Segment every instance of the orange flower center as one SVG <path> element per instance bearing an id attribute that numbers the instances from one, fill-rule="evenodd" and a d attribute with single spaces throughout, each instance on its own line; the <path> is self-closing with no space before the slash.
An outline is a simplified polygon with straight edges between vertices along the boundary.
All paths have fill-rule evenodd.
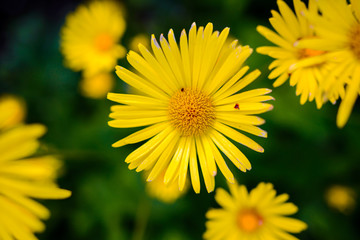
<path id="1" fill-rule="evenodd" d="M 262 216 L 259 215 L 256 210 L 252 209 L 248 209 L 240 211 L 237 217 L 237 223 L 240 229 L 246 232 L 250 233 L 255 231 L 260 228 L 263 224 L 264 220 L 263 220 Z"/>
<path id="2" fill-rule="evenodd" d="M 299 53 L 299 58 L 301 59 L 311 57 L 318 56 L 324 53 L 325 53 L 325 51 L 310 49 L 300 49 L 298 53 Z"/>
<path id="3" fill-rule="evenodd" d="M 356 24 L 352 29 L 350 32 L 350 39 L 349 37 L 350 43 L 350 48 L 358 59 L 360 59 L 360 24 Z"/>
<path id="4" fill-rule="evenodd" d="M 108 51 L 113 47 L 114 43 L 113 37 L 106 33 L 102 33 L 95 37 L 95 45 L 96 49 L 100 51 L 100 52 L 104 52 Z"/>
<path id="5" fill-rule="evenodd" d="M 215 118 L 214 107 L 211 100 L 208 96 L 197 90 L 190 89 L 186 88 L 182 88 L 182 89 L 175 93 L 170 100 L 169 105 L 169 114 L 170 122 L 185 136 L 198 135 L 206 131 L 212 124 Z"/>

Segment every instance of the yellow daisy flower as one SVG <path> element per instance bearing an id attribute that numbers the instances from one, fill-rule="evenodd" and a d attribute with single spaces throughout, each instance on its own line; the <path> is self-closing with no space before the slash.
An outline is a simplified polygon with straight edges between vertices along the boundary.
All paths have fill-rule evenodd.
<path id="1" fill-rule="evenodd" d="M 112 90 L 114 88 L 115 82 L 114 78 L 111 73 L 106 72 L 102 72 L 97 74 L 89 76 L 84 76 L 82 80 L 81 80 L 79 84 L 80 90 L 82 95 L 89 98 L 98 99 L 105 98 L 108 92 Z"/>
<path id="2" fill-rule="evenodd" d="M 309 0 L 309 10 L 301 0 L 294 0 L 295 14 L 284 1 L 280 0 L 277 3 L 279 8 L 279 12 L 272 10 L 272 16 L 269 20 L 271 24 L 277 33 L 263 26 L 258 26 L 257 31 L 270 41 L 278 46 L 258 47 L 256 52 L 267 55 L 275 59 L 269 66 L 270 71 L 269 79 L 276 79 L 272 86 L 277 87 L 282 85 L 288 78 L 291 86 L 296 86 L 296 95 L 301 95 L 299 103 L 303 104 L 307 101 L 312 101 L 315 99 L 317 107 L 321 108 L 322 104 L 328 100 L 327 96 L 322 89 L 322 84 L 332 66 L 325 51 L 317 50 L 310 48 L 301 48 L 295 45 L 299 39 L 315 39 L 317 38 L 312 27 L 309 22 L 304 16 L 306 11 L 314 12 L 318 12 L 313 0 Z"/>
<path id="3" fill-rule="evenodd" d="M 185 194 L 189 187 L 189 185 L 188 181 L 186 181 L 184 189 L 180 192 L 177 182 L 174 182 L 166 184 L 163 182 L 163 178 L 165 174 L 166 171 L 163 171 L 160 176 L 153 181 L 149 182 L 146 183 L 146 191 L 148 195 L 161 201 L 165 203 L 172 203 Z"/>
<path id="4" fill-rule="evenodd" d="M 223 209 L 211 209 L 205 214 L 208 219 L 206 223 L 206 231 L 204 234 L 204 239 L 227 239 L 262 240 L 266 239 L 271 240 L 299 239 L 288 233 L 299 233 L 308 227 L 303 221 L 285 216 L 295 214 L 299 209 L 292 203 L 285 202 L 290 198 L 287 194 L 282 194 L 277 196 L 272 184 L 268 183 L 261 183 L 249 193 L 244 185 L 229 184 L 231 195 L 221 188 L 216 190 L 215 199 Z"/>
<path id="5" fill-rule="evenodd" d="M 123 16 L 122 10 L 116 2 L 106 1 L 92 1 L 88 6 L 80 5 L 75 12 L 68 15 L 65 23 L 61 31 L 61 50 L 65 58 L 65 65 L 76 71 L 84 70 L 86 75 L 92 75 L 104 71 L 111 71 L 116 65 L 118 59 L 124 57 L 126 52 L 124 47 L 118 44 L 118 43 L 124 32 L 125 28 L 125 22 Z"/>
<path id="6" fill-rule="evenodd" d="M 326 191 L 325 195 L 325 199 L 328 205 L 333 208 L 345 214 L 351 212 L 354 208 L 356 204 L 356 195 L 355 191 L 351 188 L 346 186 L 338 185 L 333 185 Z"/>
<path id="7" fill-rule="evenodd" d="M 354 104 L 359 94 L 360 84 L 360 0 L 351 0 L 349 6 L 346 0 L 318 0 L 316 2 L 321 13 L 315 12 L 307 13 L 310 20 L 318 37 L 314 39 L 305 39 L 298 41 L 297 46 L 310 48 L 331 53 L 331 55 L 338 63 L 332 70 L 325 87 L 330 95 L 340 95 L 343 99 L 340 105 L 337 117 L 337 123 L 338 127 L 343 127 L 347 122 L 352 110 Z"/>
<path id="8" fill-rule="evenodd" d="M 180 191 L 184 188 L 187 172 L 189 167 L 193 187 L 196 193 L 200 192 L 200 187 L 198 159 L 208 193 L 213 191 L 215 184 L 214 177 L 217 173 L 216 164 L 228 181 L 234 182 L 234 178 L 221 154 L 222 151 L 233 163 L 237 168 L 244 172 L 251 169 L 250 163 L 244 155 L 228 138 L 259 152 L 264 152 L 263 148 L 251 139 L 235 129 L 266 138 L 268 133 L 256 126 L 263 124 L 265 120 L 253 115 L 266 112 L 272 109 L 272 105 L 262 102 L 274 99 L 266 95 L 272 91 L 268 89 L 241 90 L 257 78 L 260 73 L 257 69 L 245 76 L 249 66 L 243 66 L 244 61 L 251 55 L 252 49 L 248 46 L 237 46 L 237 40 L 229 45 L 224 45 L 230 29 L 226 27 L 221 33 L 217 31 L 213 32 L 213 26 L 210 22 L 206 27 L 196 27 L 195 22 L 190 29 L 188 38 L 185 30 L 182 30 L 179 47 L 176 42 L 173 30 L 169 31 L 168 40 L 161 34 L 160 39 L 160 45 L 153 35 L 150 43 L 154 54 L 140 44 L 139 48 L 141 55 L 131 51 L 127 54 L 127 60 L 140 73 L 134 73 L 120 66 L 116 66 L 116 73 L 123 81 L 142 92 L 142 95 L 109 93 L 107 98 L 121 104 L 112 106 L 110 126 L 118 128 L 127 128 L 148 126 L 113 144 L 113 148 L 150 139 L 140 147 L 131 153 L 124 161 L 130 164 L 129 168 L 139 171 L 152 169 L 146 181 L 153 181 L 167 167 L 164 179 L 165 185 L 177 178 Z"/>
<path id="9" fill-rule="evenodd" d="M 0 230 L 0 239 L 37 239 L 33 233 L 44 231 L 45 226 L 40 219 L 47 219 L 50 215 L 49 210 L 32 198 L 45 199 L 60 199 L 69 197 L 71 193 L 70 191 L 58 188 L 54 181 L 56 176 L 56 172 L 61 165 L 58 159 L 50 156 L 29 157 L 35 153 L 39 145 L 37 138 L 44 134 L 45 128 L 43 125 L 36 124 L 22 125 L 8 129 L 0 129 Z M 0 111 L 0 115 L 5 114 Z"/>
<path id="10" fill-rule="evenodd" d="M 148 36 L 148 35 L 141 33 L 132 38 L 132 39 L 129 44 L 129 49 L 135 51 L 137 51 L 138 47 L 139 44 L 141 43 L 144 47 L 149 48 L 150 48 L 150 42 Z"/>
<path id="11" fill-rule="evenodd" d="M 0 97 L 0 129 L 3 129 L 12 127 L 22 122 L 24 119 L 26 113 L 26 109 L 25 104 L 23 100 L 15 96 L 11 95 L 4 95 Z"/>

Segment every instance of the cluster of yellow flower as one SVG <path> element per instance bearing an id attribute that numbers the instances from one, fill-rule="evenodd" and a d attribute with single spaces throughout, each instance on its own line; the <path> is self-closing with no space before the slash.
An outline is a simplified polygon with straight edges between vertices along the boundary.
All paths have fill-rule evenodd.
<path id="1" fill-rule="evenodd" d="M 328 101 L 334 103 L 340 98 L 342 99 L 337 116 L 337 127 L 343 127 L 347 122 L 360 90 L 360 0 L 351 0 L 349 5 L 346 0 L 309 0 L 308 8 L 301 0 L 294 0 L 295 13 L 282 1 L 278 1 L 279 12 L 273 11 L 269 22 L 277 32 L 276 33 L 261 25 L 256 29 L 270 41 L 277 45 L 277 47 L 259 47 L 257 51 L 276 59 L 269 66 L 270 72 L 269 79 L 276 79 L 274 87 L 280 86 L 289 78 L 291 87 L 296 85 L 296 95 L 301 95 L 300 104 L 315 100 L 318 108 Z"/>
<path id="2" fill-rule="evenodd" d="M 80 5 L 75 12 L 68 15 L 65 23 L 61 31 L 61 51 L 65 58 L 65 65 L 75 71 L 83 71 L 83 78 L 80 84 L 80 91 L 84 96 L 92 98 L 101 98 L 105 97 L 107 93 L 113 89 L 114 85 L 114 79 L 111 73 L 116 65 L 118 59 L 124 57 L 126 52 L 125 48 L 118 43 L 124 32 L 126 26 L 121 6 L 114 1 L 94 1 L 87 5 Z"/>
<path id="3" fill-rule="evenodd" d="M 56 156 L 33 156 L 39 148 L 39 143 L 38 138 L 44 134 L 46 129 L 43 125 L 37 124 L 24 124 L 23 122 L 25 115 L 25 106 L 22 100 L 10 95 L 5 95 L 0 98 L 0 201 L 0 239 L 22 239 L 26 240 L 35 239 L 34 232 L 42 232 L 46 226 L 40 220 L 49 218 L 50 214 L 49 210 L 39 203 L 33 200 L 33 198 L 44 199 L 60 199 L 69 197 L 71 193 L 70 191 L 58 188 L 54 181 L 57 175 L 57 170 L 61 167 L 61 163 Z"/>
<path id="4" fill-rule="evenodd" d="M 146 127 L 112 144 L 114 148 L 145 141 L 143 145 L 128 155 L 125 161 L 131 169 L 148 171 L 147 181 L 152 182 L 149 193 L 162 198 L 165 194 L 167 201 L 173 201 L 185 187 L 189 173 L 194 192 L 200 193 L 200 170 L 208 192 L 214 191 L 217 166 L 229 183 L 232 197 L 222 189 L 218 189 L 215 198 L 223 209 L 213 209 L 206 214 L 209 219 L 204 239 L 297 239 L 288 233 L 298 233 L 306 228 L 306 224 L 301 221 L 283 216 L 297 213 L 297 206 L 287 202 L 288 194 L 277 195 L 271 184 L 260 183 L 257 188 L 248 193 L 245 186 L 238 186 L 223 154 L 242 172 L 252 169 L 249 160 L 229 139 L 258 152 L 265 151 L 262 147 L 241 132 L 267 138 L 267 132 L 258 127 L 266 121 L 256 115 L 272 110 L 273 106 L 266 102 L 274 98 L 268 95 L 272 90 L 263 88 L 244 91 L 244 89 L 260 75 L 259 69 L 248 73 L 249 67 L 243 64 L 253 51 L 249 46 L 239 46 L 237 40 L 228 43 L 229 28 L 214 32 L 212 23 L 198 27 L 194 23 L 188 33 L 183 29 L 178 44 L 171 28 L 166 37 L 161 34 L 159 41 L 151 35 L 151 51 L 142 44 L 138 45 L 139 52 L 131 51 L 127 54 L 127 60 L 135 70 L 129 70 L 120 66 L 115 67 L 119 78 L 136 90 L 136 94 L 109 93 L 107 98 L 119 104 L 111 107 L 109 126 L 117 128 Z M 294 0 L 295 14 L 283 1 L 278 0 L 279 12 L 273 11 L 270 21 L 277 33 L 263 26 L 256 28 L 260 33 L 277 46 L 259 47 L 256 51 L 276 59 L 270 65 L 270 79 L 275 79 L 274 87 L 281 86 L 288 78 L 291 86 L 296 86 L 296 95 L 301 95 L 300 104 L 315 100 L 318 109 L 327 101 L 334 102 L 342 98 L 337 118 L 337 126 L 342 127 L 346 124 L 360 89 L 360 0 L 352 0 L 349 6 L 346 0 L 309 0 L 309 7 L 299 0 Z M 91 2 L 88 6 L 80 6 L 75 13 L 69 15 L 62 31 L 61 49 L 65 57 L 65 64 L 75 70 L 84 70 L 84 77 L 93 77 L 100 73 L 109 72 L 116 64 L 117 59 L 125 55 L 125 49 L 117 43 L 125 30 L 125 25 L 120 8 L 110 1 Z M 93 88 L 105 90 L 109 87 L 99 78 Z M 178 187 L 177 191 L 160 190 L 165 184 Z"/>

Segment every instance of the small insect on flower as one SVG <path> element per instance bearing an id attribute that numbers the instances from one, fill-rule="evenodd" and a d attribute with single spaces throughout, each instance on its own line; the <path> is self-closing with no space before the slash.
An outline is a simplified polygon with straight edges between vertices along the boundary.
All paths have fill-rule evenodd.
<path id="1" fill-rule="evenodd" d="M 110 126 L 118 128 L 146 127 L 113 144 L 113 148 L 146 140 L 149 140 L 126 157 L 125 162 L 129 163 L 129 168 L 138 171 L 147 170 L 151 171 L 146 181 L 155 180 L 165 168 L 167 170 L 162 178 L 165 184 L 177 181 L 180 190 L 183 190 L 189 170 L 193 188 L 196 193 L 200 192 L 200 182 L 199 171 L 201 169 L 207 191 L 212 192 L 215 186 L 215 177 L 218 167 L 228 181 L 234 182 L 234 177 L 221 153 L 222 151 L 238 169 L 244 172 L 251 169 L 251 164 L 244 154 L 229 139 L 248 147 L 258 152 L 263 152 L 264 148 L 240 131 L 263 137 L 267 136 L 267 132 L 257 127 L 266 121 L 254 115 L 269 111 L 274 107 L 270 104 L 264 102 L 274 99 L 267 95 L 272 90 L 264 88 L 244 91 L 243 89 L 259 76 L 259 69 L 246 74 L 250 67 L 244 65 L 245 60 L 251 55 L 252 49 L 248 46 L 238 46 L 236 41 L 226 45 L 229 27 L 220 32 L 214 31 L 211 23 L 197 28 L 194 22 L 188 34 L 183 29 L 178 46 L 172 29 L 168 34 L 168 40 L 161 34 L 160 43 L 152 36 L 151 41 L 152 53 L 139 43 L 140 55 L 132 51 L 128 53 L 127 60 L 139 73 L 135 73 L 120 66 L 116 67 L 116 73 L 122 80 L 138 90 L 140 95 L 109 93 L 107 98 L 120 104 L 111 107 L 112 112 L 109 116 L 115 120 L 109 121 Z M 241 109 L 234 109 L 234 103 L 241 103 Z"/>
<path id="2" fill-rule="evenodd" d="M 237 102 L 234 107 L 234 108 L 239 110 L 240 108 L 239 109 L 239 104 Z"/>

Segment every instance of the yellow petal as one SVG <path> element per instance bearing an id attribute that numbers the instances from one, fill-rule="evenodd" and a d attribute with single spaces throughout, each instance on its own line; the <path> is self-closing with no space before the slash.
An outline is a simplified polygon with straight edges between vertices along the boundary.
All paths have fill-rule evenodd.
<path id="1" fill-rule="evenodd" d="M 127 128 L 136 127 L 145 126 L 149 125 L 163 122 L 168 120 L 168 116 L 161 116 L 159 117 L 140 118 L 134 119 L 120 119 L 112 120 L 108 122 L 108 125 L 115 128 Z"/>
<path id="2" fill-rule="evenodd" d="M 138 131 L 116 142 L 111 146 L 116 147 L 120 147 L 129 144 L 131 144 L 143 141 L 150 138 L 154 136 L 165 129 L 168 125 L 168 123 L 164 122 L 162 123 L 158 123 Z"/>
<path id="3" fill-rule="evenodd" d="M 222 133 L 226 136 L 241 144 L 250 148 L 258 152 L 264 152 L 264 150 L 261 146 L 251 139 L 237 131 L 225 125 L 218 122 L 215 122 L 213 126 L 215 129 Z"/>
<path id="4" fill-rule="evenodd" d="M 195 192 L 196 193 L 200 193 L 200 181 L 199 176 L 197 159 L 196 154 L 195 140 L 193 140 L 191 141 L 190 150 L 190 172 L 192 185 Z"/>

